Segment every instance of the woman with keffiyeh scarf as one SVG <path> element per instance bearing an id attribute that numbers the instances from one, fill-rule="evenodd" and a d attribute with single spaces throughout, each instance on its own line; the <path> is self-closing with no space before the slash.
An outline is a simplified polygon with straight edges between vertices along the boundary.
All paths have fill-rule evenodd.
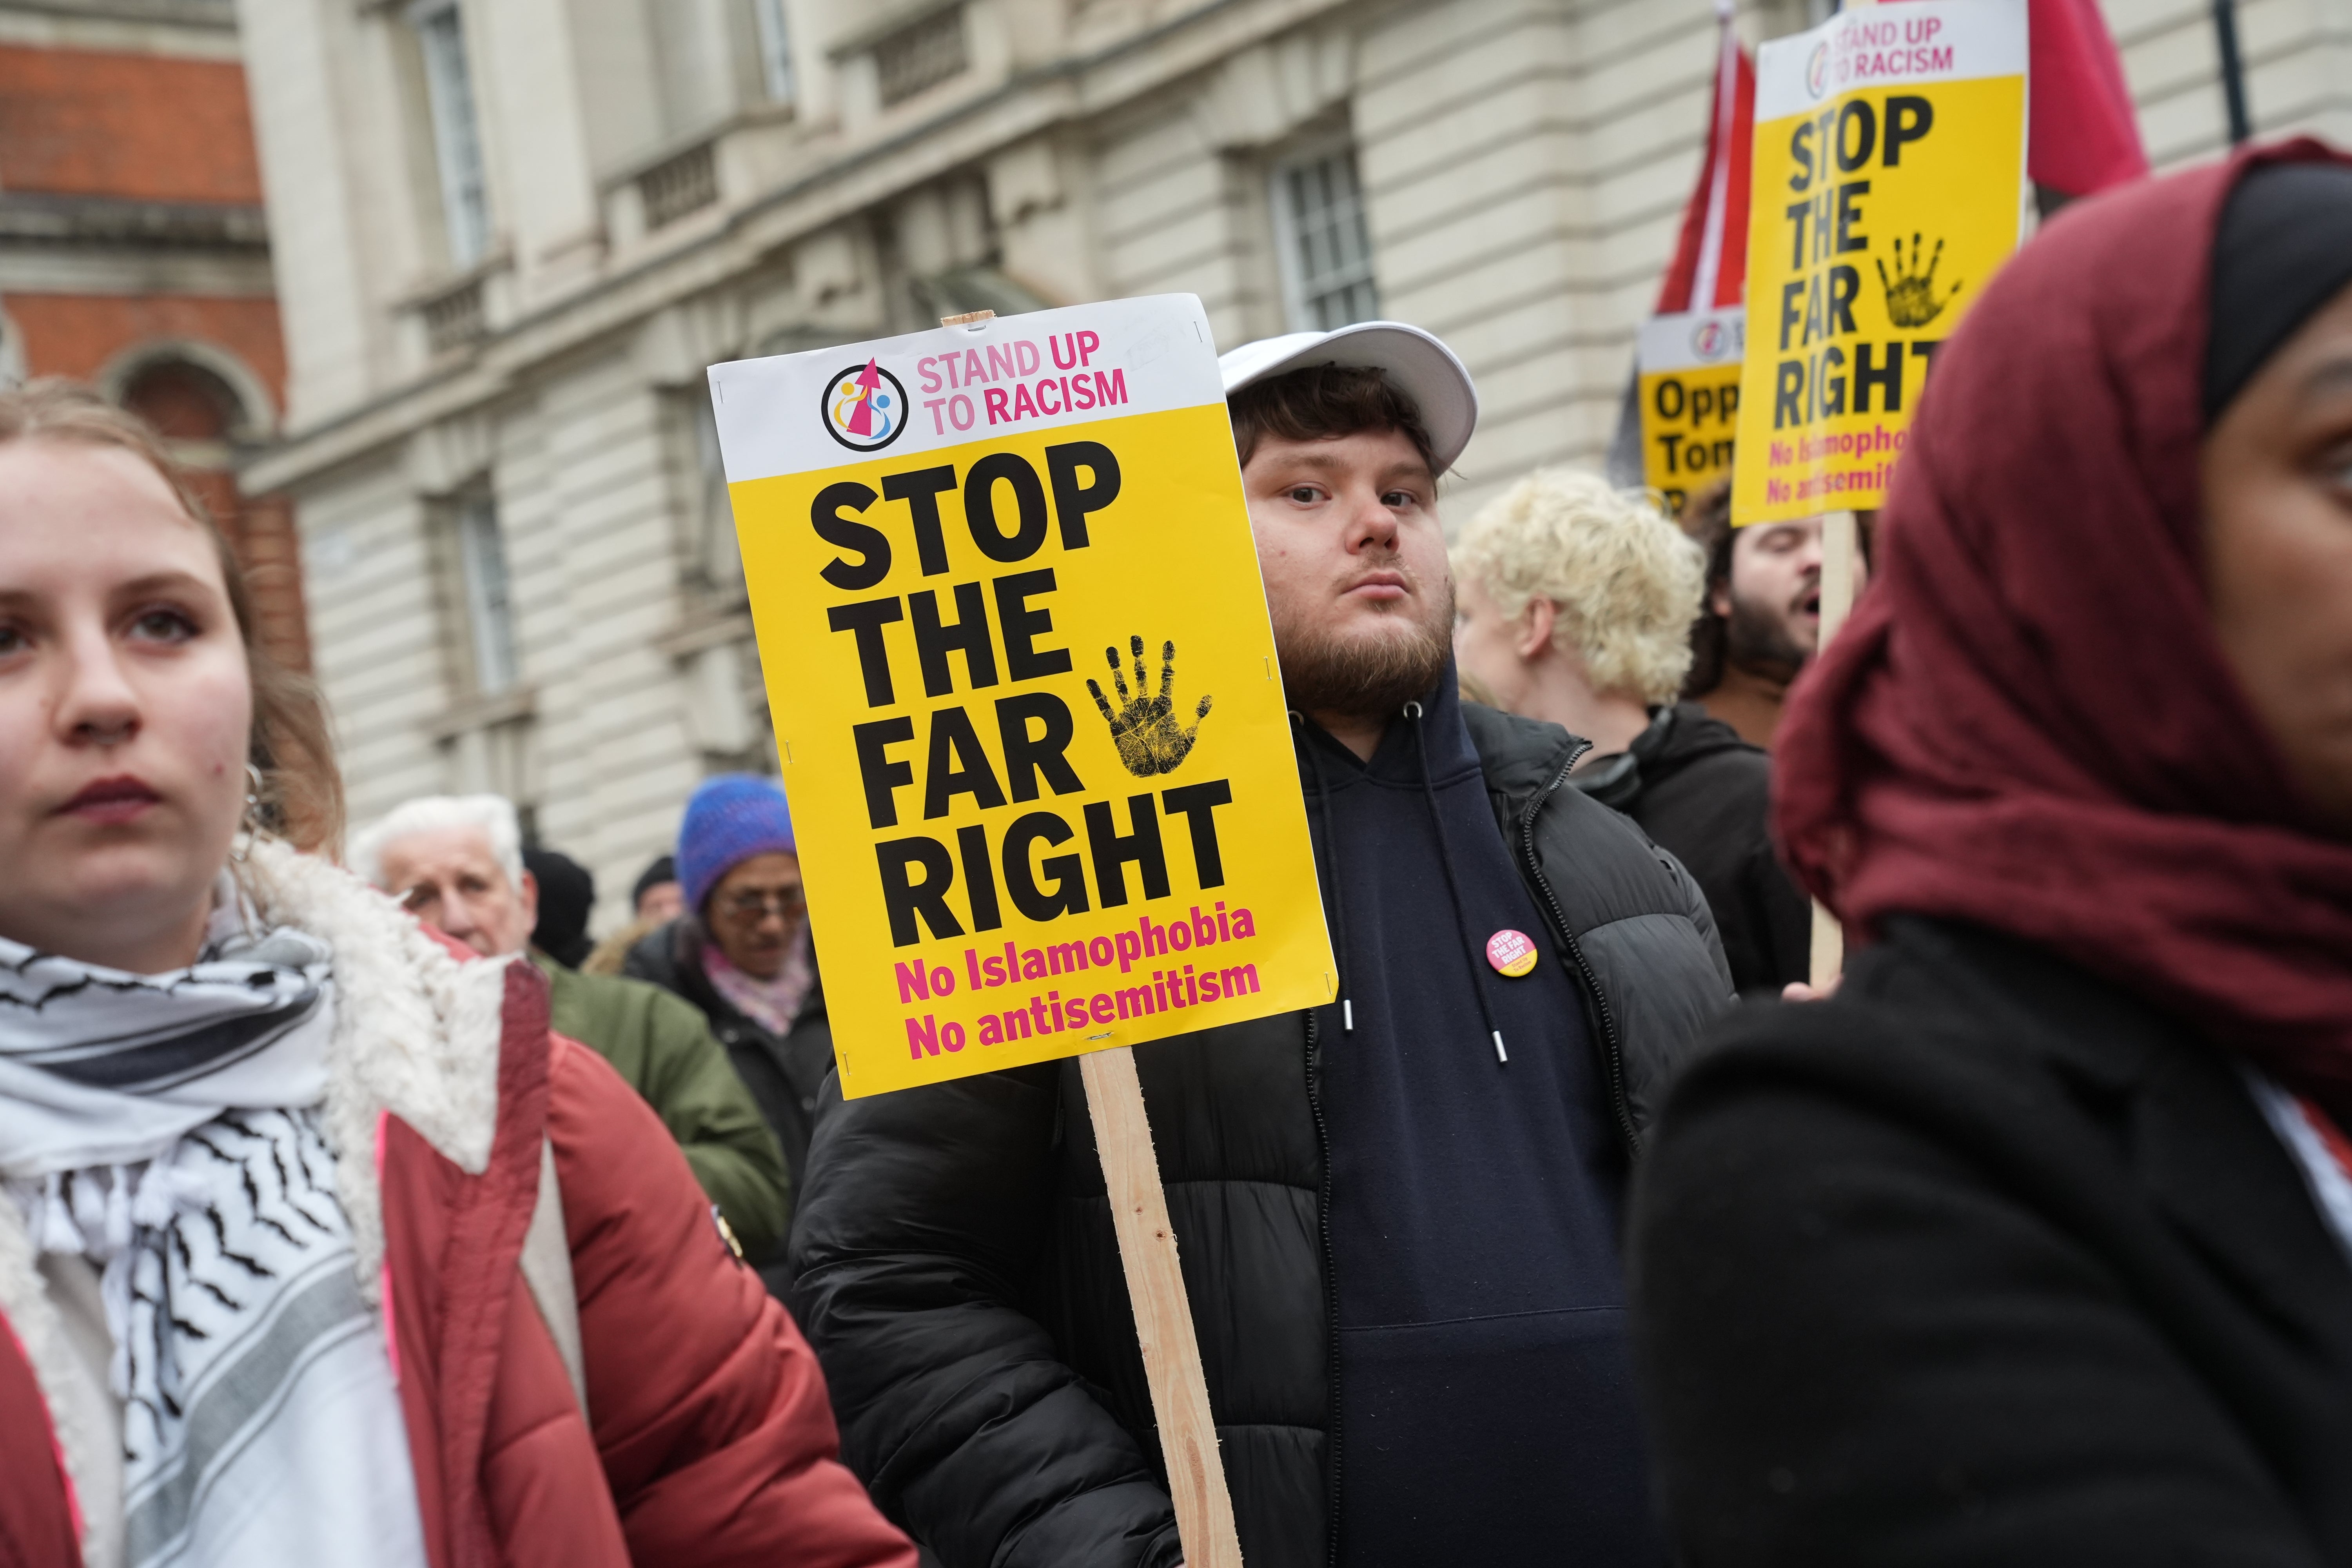
<path id="1" fill-rule="evenodd" d="M 591 1051 L 549 1033 L 544 984 L 529 965 L 466 959 L 314 850 L 338 837 L 341 797 L 317 701 L 261 652 L 235 561 L 145 429 L 84 390 L 47 383 L 0 395 L 0 1562 L 92 1564 L 615 1565 L 639 1561 L 912 1564 L 913 1552 L 839 1465 L 822 1379 L 799 1332 L 734 1257 L 659 1122 Z"/>

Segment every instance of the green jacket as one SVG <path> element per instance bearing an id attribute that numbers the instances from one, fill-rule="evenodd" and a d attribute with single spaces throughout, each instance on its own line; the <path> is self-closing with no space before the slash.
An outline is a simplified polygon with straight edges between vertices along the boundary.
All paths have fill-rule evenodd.
<path id="1" fill-rule="evenodd" d="M 761 1264 L 780 1249 L 790 1218 L 789 1178 L 776 1138 L 698 1009 L 658 986 L 621 977 L 583 974 L 533 951 L 530 958 L 549 978 L 552 1030 L 596 1049 L 656 1112 L 681 1149 L 702 1189 L 724 1215 L 749 1259 Z"/>

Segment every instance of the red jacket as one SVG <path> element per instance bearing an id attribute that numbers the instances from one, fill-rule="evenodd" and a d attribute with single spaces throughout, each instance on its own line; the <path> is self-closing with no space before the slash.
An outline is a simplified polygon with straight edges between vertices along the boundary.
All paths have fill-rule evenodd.
<path id="1" fill-rule="evenodd" d="M 596 1053 L 549 1031 L 545 981 L 527 963 L 509 963 L 499 1027 L 496 1123 L 486 1170 L 469 1175 L 397 1115 L 382 1115 L 380 1148 L 387 1334 L 394 1355 L 432 1568 L 624 1568 L 627 1563 L 914 1568 L 916 1553 L 836 1458 L 836 1431 L 817 1361 L 790 1318 L 725 1245 L 688 1167 L 656 1116 Z M 0 1568 L 69 1568 L 80 1561 L 69 1489 L 34 1368 L 15 1331 L 0 1335 Z M 562 1200 L 587 1375 L 587 1419 L 518 1264 L 539 1187 L 542 1136 L 551 1147 Z"/>

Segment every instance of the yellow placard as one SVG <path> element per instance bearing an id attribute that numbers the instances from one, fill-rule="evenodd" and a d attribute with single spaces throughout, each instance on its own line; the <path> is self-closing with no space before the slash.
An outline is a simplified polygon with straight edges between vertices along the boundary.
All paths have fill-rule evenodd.
<path id="1" fill-rule="evenodd" d="M 1706 311 L 1659 315 L 1644 323 L 1637 342 L 1638 392 L 1645 485 L 1662 496 L 1669 511 L 1679 513 L 1691 492 L 1732 472 L 1742 364 L 1743 310 L 1733 307 Z"/>
<path id="2" fill-rule="evenodd" d="M 1848 10 L 1815 31 L 1767 45 L 1760 53 L 1747 268 L 1748 344 L 1740 393 L 1733 520 L 1742 524 L 1880 506 L 1937 351 L 2021 239 L 2025 208 L 2026 18 L 2024 0 L 1923 0 Z"/>
<path id="3" fill-rule="evenodd" d="M 1333 969 L 1277 664 L 1214 353 L 1197 300 L 1174 296 L 1073 308 L 801 355 L 714 367 L 713 395 L 845 1096 L 856 1097 L 1141 1041 L 1329 1001 Z"/>

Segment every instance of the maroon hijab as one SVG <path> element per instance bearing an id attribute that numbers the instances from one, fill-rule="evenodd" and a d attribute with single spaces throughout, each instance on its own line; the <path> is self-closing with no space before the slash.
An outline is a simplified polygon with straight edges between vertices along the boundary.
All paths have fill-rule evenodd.
<path id="1" fill-rule="evenodd" d="M 2352 845 L 2319 836 L 2215 640 L 2203 582 L 2200 464 L 2211 251 L 2224 197 L 2251 162 L 2333 158 L 2317 142 L 2299 142 L 2087 200 L 2058 218 L 1999 274 L 1941 354 L 1881 522 L 1876 578 L 1843 632 L 1797 686 L 1776 747 L 1778 828 L 1801 879 L 1862 934 L 1895 911 L 1964 919 L 2046 947 L 2179 1015 L 2352 1122 Z"/>

